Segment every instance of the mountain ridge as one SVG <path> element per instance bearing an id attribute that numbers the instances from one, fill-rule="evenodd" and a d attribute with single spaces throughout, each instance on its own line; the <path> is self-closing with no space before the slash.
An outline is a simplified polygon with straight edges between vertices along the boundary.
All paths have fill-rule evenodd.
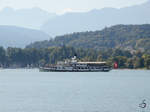
<path id="1" fill-rule="evenodd" d="M 4 25 L 0 25 L 0 46 L 7 47 L 20 47 L 22 48 L 31 43 L 36 41 L 40 41 L 50 39 L 51 37 L 47 34 L 39 30 L 25 28 L 16 26 Z"/>
<path id="2" fill-rule="evenodd" d="M 91 31 L 99 30 L 105 28 L 107 25 L 107 27 L 118 24 L 145 24 L 150 23 L 150 12 L 149 14 L 150 6 L 150 1 L 147 1 L 147 2 L 140 5 L 138 5 L 122 8 L 118 9 L 114 8 L 111 8 L 95 9 L 88 12 L 84 12 L 78 13 L 80 12 L 71 13 L 67 13 L 61 16 L 51 19 L 41 26 L 41 30 L 53 36 L 76 32 Z"/>
<path id="3" fill-rule="evenodd" d="M 18 9 L 16 10 L 10 7 L 6 7 L 4 8 L 0 11 L 0 25 L 11 25 L 21 27 L 23 27 L 35 29 L 40 29 L 40 26 L 45 22 L 51 18 L 55 17 L 57 15 L 53 13 L 49 13 L 37 7 L 36 7 L 29 9 Z"/>

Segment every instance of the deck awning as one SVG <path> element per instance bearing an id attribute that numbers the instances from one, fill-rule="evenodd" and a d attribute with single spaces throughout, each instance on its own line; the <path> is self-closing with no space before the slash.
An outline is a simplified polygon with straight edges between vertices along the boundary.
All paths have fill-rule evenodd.
<path id="1" fill-rule="evenodd" d="M 78 64 L 106 64 L 106 62 L 78 62 Z"/>

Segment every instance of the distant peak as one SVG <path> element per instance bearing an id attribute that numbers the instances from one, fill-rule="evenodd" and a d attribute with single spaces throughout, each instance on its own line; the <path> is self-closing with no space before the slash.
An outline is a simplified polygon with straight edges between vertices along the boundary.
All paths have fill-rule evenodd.
<path id="1" fill-rule="evenodd" d="M 150 0 L 147 0 L 148 3 L 150 3 Z"/>
<path id="2" fill-rule="evenodd" d="M 10 7 L 6 7 L 1 10 L 5 12 L 10 12 L 14 11 L 14 9 Z"/>
<path id="3" fill-rule="evenodd" d="M 147 0 L 144 4 L 150 5 L 150 0 Z"/>
<path id="4" fill-rule="evenodd" d="M 33 7 L 32 10 L 42 11 L 42 9 L 38 7 Z"/>
<path id="5" fill-rule="evenodd" d="M 36 12 L 38 13 L 42 12 L 40 13 L 48 13 L 46 14 L 50 13 L 46 11 L 47 10 L 42 9 L 39 7 L 34 7 L 30 9 L 35 12 L 36 14 Z"/>
<path id="6" fill-rule="evenodd" d="M 108 7 L 104 7 L 106 8 L 98 9 L 94 9 L 90 11 L 93 12 L 99 12 L 100 10 L 103 11 L 108 11 L 115 10 L 117 8 Z"/>
<path id="7" fill-rule="evenodd" d="M 99 9 L 93 9 L 89 12 L 95 12 L 99 11 Z"/>
<path id="8" fill-rule="evenodd" d="M 109 7 L 105 7 L 105 8 L 100 9 L 106 11 L 116 10 L 116 8 Z"/>

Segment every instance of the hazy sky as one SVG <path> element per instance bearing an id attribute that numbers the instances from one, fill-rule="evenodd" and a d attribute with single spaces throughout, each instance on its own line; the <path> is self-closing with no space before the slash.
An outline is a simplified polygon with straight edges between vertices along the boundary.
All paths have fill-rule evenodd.
<path id="1" fill-rule="evenodd" d="M 92 9 L 98 9 L 106 7 L 112 7 L 119 8 L 134 5 L 143 3 L 147 1 L 148 0 L 0 0 L 0 9 L 4 8 L 5 7 L 12 7 L 16 9 L 25 8 L 40 7 L 40 8 L 45 10 L 49 12 L 63 13 L 69 11 L 88 11 Z"/>

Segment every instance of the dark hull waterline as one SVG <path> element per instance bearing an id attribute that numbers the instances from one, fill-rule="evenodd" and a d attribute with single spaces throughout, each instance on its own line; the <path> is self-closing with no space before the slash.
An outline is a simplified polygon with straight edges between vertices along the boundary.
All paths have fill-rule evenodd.
<path id="1" fill-rule="evenodd" d="M 56 69 L 56 70 L 48 68 L 40 68 L 39 70 L 42 72 L 109 72 L 111 69 L 112 68 L 106 69 L 93 70 L 91 69 L 92 70 L 87 69 L 81 70 L 77 69 L 71 70 L 62 70 Z"/>

